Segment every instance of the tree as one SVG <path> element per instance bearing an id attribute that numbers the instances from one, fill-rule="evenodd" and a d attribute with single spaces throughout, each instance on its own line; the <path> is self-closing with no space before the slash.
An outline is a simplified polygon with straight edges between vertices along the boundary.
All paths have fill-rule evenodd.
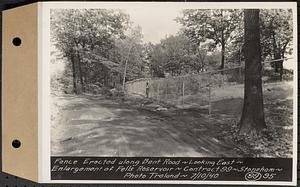
<path id="1" fill-rule="evenodd" d="M 181 75 L 181 73 L 185 72 L 185 68 L 188 68 L 187 59 L 189 55 L 189 51 L 191 50 L 191 46 L 189 46 L 189 41 L 185 36 L 181 35 L 177 35 L 175 36 L 171 35 L 160 41 L 163 52 L 165 56 L 166 56 L 164 64 L 164 68 L 166 72 L 171 73 L 172 77 L 173 76 Z"/>
<path id="2" fill-rule="evenodd" d="M 105 81 L 110 72 L 104 71 L 111 67 L 112 63 L 107 63 L 109 51 L 113 48 L 115 40 L 124 36 L 124 32 L 127 28 L 129 21 L 129 16 L 118 10 L 96 9 L 59 9 L 57 10 L 51 10 L 51 34 L 53 42 L 57 49 L 59 50 L 68 58 L 72 65 L 74 93 L 78 93 L 82 90 L 84 91 L 86 81 L 92 77 L 90 73 L 95 74 L 95 72 L 101 72 Z M 80 89 L 78 89 L 78 82 L 80 82 Z"/>
<path id="3" fill-rule="evenodd" d="M 207 63 L 208 52 L 209 44 L 205 44 L 198 46 L 192 43 L 193 44 L 189 44 L 192 46 L 192 51 L 189 52 L 189 57 L 188 62 L 189 60 L 189 66 L 197 72 L 195 73 L 199 73 L 203 71 L 204 71 L 205 67 L 206 69 L 208 65 L 212 65 Z"/>
<path id="4" fill-rule="evenodd" d="M 183 16 L 176 19 L 183 27 L 183 31 L 187 37 L 189 37 L 196 45 L 201 46 L 199 45 L 207 40 L 210 40 L 214 42 L 212 47 L 220 46 L 222 55 L 220 69 L 224 69 L 225 63 L 225 56 L 226 46 L 229 41 L 232 37 L 235 32 L 237 27 L 241 21 L 240 16 L 241 18 L 241 11 L 233 9 L 232 10 L 220 9 L 203 10 L 199 9 L 187 9 L 183 11 Z"/>
<path id="5" fill-rule="evenodd" d="M 292 10 L 290 9 L 267 9 L 261 11 L 260 22 L 262 41 L 261 39 L 263 53 L 262 54 L 263 58 L 269 57 L 272 59 L 284 59 L 286 54 L 291 52 L 292 48 L 290 47 L 292 43 L 293 38 L 292 32 L 293 34 Z M 271 65 L 274 67 L 275 72 L 280 74 L 280 78 L 282 81 L 283 69 L 283 60 L 275 62 Z"/>
<path id="6" fill-rule="evenodd" d="M 239 134 L 248 134 L 252 135 L 257 134 L 266 127 L 264 116 L 262 85 L 261 72 L 262 68 L 261 59 L 261 54 L 259 20 L 259 9 L 245 9 L 244 12 L 244 20 L 245 42 L 245 78 L 244 99 L 244 103 L 239 129 Z"/>
<path id="7" fill-rule="evenodd" d="M 163 50 L 161 44 L 159 44 L 153 45 L 152 43 L 148 43 L 146 47 L 147 59 L 148 62 L 150 67 L 150 76 L 153 77 L 165 77 L 164 72 L 164 65 L 166 62 L 166 55 L 165 55 Z"/>
<path id="8" fill-rule="evenodd" d="M 142 75 L 142 73 L 144 65 L 144 59 L 142 59 L 143 51 L 142 39 L 143 37 L 142 31 L 140 26 L 138 26 L 131 29 L 130 32 L 127 37 L 123 40 L 119 42 L 119 52 L 121 55 L 121 62 L 123 67 L 123 90 L 125 90 L 125 81 L 128 79 L 140 78 Z"/>
<path id="9" fill-rule="evenodd" d="M 179 33 L 176 35 L 172 35 L 168 36 L 161 40 L 159 44 L 153 45 L 152 44 L 148 45 L 148 55 L 151 66 L 152 75 L 154 76 L 163 77 L 165 72 L 173 76 L 183 75 L 189 73 L 199 72 L 203 71 L 205 65 L 207 54 L 207 50 L 204 45 L 200 47 L 189 40 L 185 35 Z"/>

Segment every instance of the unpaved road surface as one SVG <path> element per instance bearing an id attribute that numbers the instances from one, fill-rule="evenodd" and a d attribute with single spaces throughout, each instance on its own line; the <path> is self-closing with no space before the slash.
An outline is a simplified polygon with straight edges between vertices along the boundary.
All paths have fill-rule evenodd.
<path id="1" fill-rule="evenodd" d="M 186 109 L 170 108 L 159 112 L 148 106 L 155 105 L 155 103 L 143 105 L 143 100 L 133 100 L 129 98 L 121 100 L 106 98 L 100 96 L 82 95 L 78 96 L 70 95 L 55 96 L 51 97 L 53 107 L 51 109 L 52 114 L 51 119 L 51 156 L 151 156 L 203 157 L 233 157 L 246 156 L 254 150 L 246 151 L 231 139 L 234 133 L 230 130 L 238 121 L 241 115 L 243 103 L 243 89 L 232 89 L 228 87 L 217 90 L 220 100 L 213 102 L 212 107 L 212 116 L 207 116 L 207 109 L 195 108 Z M 288 143 L 289 154 L 292 149 L 292 93 L 293 88 L 292 84 L 287 82 L 264 85 L 264 94 L 265 110 L 267 125 L 280 130 L 280 134 Z M 194 103 L 201 103 L 196 96 L 192 101 Z M 262 155 L 272 155 L 274 148 L 270 147 L 271 153 L 267 153 Z M 281 147 L 287 147 L 282 143 L 273 143 Z"/>
<path id="2" fill-rule="evenodd" d="M 183 109 L 179 110 L 155 111 L 146 109 L 142 106 L 132 105 L 122 101 L 119 101 L 98 96 L 89 96 L 85 95 L 79 96 L 63 95 L 53 97 L 53 103 L 51 127 L 51 152 L 52 156 L 160 156 L 195 157 L 209 157 L 230 156 L 235 157 L 239 156 L 235 151 L 233 142 L 225 140 L 222 136 L 222 129 L 227 128 L 223 120 L 219 121 L 198 111 L 188 110 Z"/>

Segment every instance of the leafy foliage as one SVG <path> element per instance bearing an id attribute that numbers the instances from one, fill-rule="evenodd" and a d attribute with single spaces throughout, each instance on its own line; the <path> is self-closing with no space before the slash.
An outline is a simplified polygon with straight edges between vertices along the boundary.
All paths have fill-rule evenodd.
<path id="1" fill-rule="evenodd" d="M 149 60 L 151 64 L 151 70 L 154 76 L 160 77 L 164 77 L 166 73 L 172 76 L 184 75 L 190 73 L 198 73 L 204 71 L 205 67 L 208 62 L 207 55 L 208 57 L 207 50 L 207 45 L 198 46 L 191 42 L 189 38 L 184 35 L 180 33 L 174 36 L 172 35 L 162 39 L 160 43 L 155 45 L 149 43 L 148 46 Z"/>
<path id="2" fill-rule="evenodd" d="M 161 77 L 191 74 L 215 70 L 220 67 L 225 68 L 243 64 L 244 58 L 244 36 L 242 15 L 244 11 L 236 9 L 185 9 L 180 16 L 175 19 L 182 27 L 180 32 L 175 35 L 166 36 L 157 44 L 143 43 L 142 27 L 133 27 L 129 15 L 120 10 L 100 9 L 52 9 L 51 14 L 51 39 L 56 49 L 62 52 L 66 60 L 67 75 L 74 78 L 67 81 L 60 81 L 67 84 L 73 83 L 74 91 L 79 93 L 84 90 L 87 85 L 92 84 L 112 88 L 121 84 L 124 78 L 128 81 L 146 77 Z M 261 11 L 260 18 L 262 53 L 263 59 L 281 58 L 291 53 L 292 35 L 292 10 L 275 9 L 265 9 Z"/>
<path id="3" fill-rule="evenodd" d="M 224 67 L 225 49 L 228 42 L 234 39 L 235 35 L 238 34 L 237 29 L 241 21 L 241 16 L 242 12 L 240 10 L 232 9 L 210 9 L 206 10 L 198 9 L 187 9 L 183 11 L 183 16 L 176 19 L 183 27 L 183 31 L 186 36 L 194 43 L 199 46 L 202 42 L 210 41 L 210 48 L 215 48 L 220 45 L 222 49 L 222 55 L 221 68 L 223 69 Z"/>
<path id="4" fill-rule="evenodd" d="M 100 81 L 103 84 L 107 84 L 110 77 L 108 75 L 110 71 L 119 72 L 116 65 L 120 62 L 110 62 L 109 53 L 115 46 L 115 40 L 120 39 L 125 37 L 125 32 L 129 25 L 129 16 L 119 10 L 97 9 L 58 9 L 54 10 L 51 10 L 51 32 L 52 40 L 56 48 L 62 52 L 69 60 L 72 64 L 74 92 L 78 93 L 77 86 L 79 81 L 83 92 L 86 83 L 94 82 L 95 83 Z M 100 74 L 101 76 L 96 76 Z"/>
<path id="5" fill-rule="evenodd" d="M 277 59 L 277 54 L 279 54 L 279 58 L 284 58 L 286 53 L 290 54 L 292 49 L 291 47 L 293 38 L 292 33 L 293 32 L 292 28 L 292 11 L 289 9 L 272 9 L 270 10 L 266 9 L 261 11 L 260 19 L 261 27 L 260 25 L 261 31 L 261 41 L 263 49 L 263 58 L 269 56 L 270 58 Z"/>
<path id="6" fill-rule="evenodd" d="M 145 58 L 145 47 L 142 42 L 142 38 L 143 38 L 141 27 L 138 26 L 130 29 L 128 34 L 125 38 L 121 40 L 117 40 L 115 44 L 116 45 L 115 52 L 117 54 L 119 54 L 118 59 L 115 61 L 119 61 L 121 69 L 124 71 L 126 63 L 126 60 L 128 66 L 126 69 L 126 80 L 132 80 L 147 76 L 145 74 L 145 70 L 147 66 Z M 122 76 L 123 74 L 125 72 L 122 72 Z M 117 57 L 113 57 L 111 58 L 115 58 Z"/>

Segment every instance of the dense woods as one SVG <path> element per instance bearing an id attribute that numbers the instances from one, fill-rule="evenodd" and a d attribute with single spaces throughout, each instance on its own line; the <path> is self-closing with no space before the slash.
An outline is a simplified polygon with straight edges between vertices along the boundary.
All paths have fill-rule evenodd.
<path id="1" fill-rule="evenodd" d="M 55 46 L 64 56 L 67 67 L 65 80 L 61 80 L 68 86 L 72 81 L 72 89 L 66 90 L 76 94 L 100 87 L 105 88 L 118 88 L 126 81 L 148 77 L 158 77 L 175 76 L 200 73 L 204 71 L 222 69 L 239 65 L 244 59 L 244 51 L 243 10 L 214 10 L 188 9 L 183 11 L 181 15 L 174 19 L 182 26 L 181 31 L 176 35 L 169 35 L 156 44 L 143 42 L 142 28 L 138 26 L 133 26 L 129 16 L 120 10 L 88 9 L 75 9 L 61 10 L 51 10 L 52 40 Z M 260 12 L 260 31 L 262 52 L 261 54 L 262 60 L 279 59 L 284 58 L 292 52 L 292 12 L 288 10 L 281 10 L 265 9 Z M 283 75 L 283 61 L 271 63 L 275 73 L 280 74 L 280 80 Z"/>
<path id="2" fill-rule="evenodd" d="M 98 86 L 99 87 L 114 87 L 121 82 L 125 61 L 130 58 L 129 68 L 128 77 L 132 79 L 141 77 L 141 71 L 144 61 L 142 60 L 141 35 L 139 28 L 130 28 L 130 23 L 128 15 L 120 11 L 112 10 L 85 10 L 72 9 L 68 10 L 52 10 L 51 15 L 52 39 L 56 48 L 61 51 L 67 62 L 66 74 L 73 74 L 68 80 L 64 80 L 68 83 L 72 78 L 73 92 L 76 94 L 86 91 L 87 88 Z"/>

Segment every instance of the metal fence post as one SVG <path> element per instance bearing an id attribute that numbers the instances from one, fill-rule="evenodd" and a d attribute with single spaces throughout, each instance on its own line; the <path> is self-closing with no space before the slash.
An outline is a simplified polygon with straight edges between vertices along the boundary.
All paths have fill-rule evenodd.
<path id="1" fill-rule="evenodd" d="M 158 81 L 157 94 L 156 93 L 157 97 L 157 100 L 160 101 L 160 94 L 159 96 L 160 90 L 160 81 Z"/>
<path id="2" fill-rule="evenodd" d="M 184 108 L 184 100 L 185 90 L 185 86 L 184 81 L 183 79 L 182 86 L 182 105 Z"/>
<path id="3" fill-rule="evenodd" d="M 209 115 L 211 115 L 211 84 L 209 84 Z"/>
<path id="4" fill-rule="evenodd" d="M 210 116 L 211 114 L 211 72 L 209 75 L 209 85 L 208 83 L 209 89 L 209 101 L 208 112 Z"/>

